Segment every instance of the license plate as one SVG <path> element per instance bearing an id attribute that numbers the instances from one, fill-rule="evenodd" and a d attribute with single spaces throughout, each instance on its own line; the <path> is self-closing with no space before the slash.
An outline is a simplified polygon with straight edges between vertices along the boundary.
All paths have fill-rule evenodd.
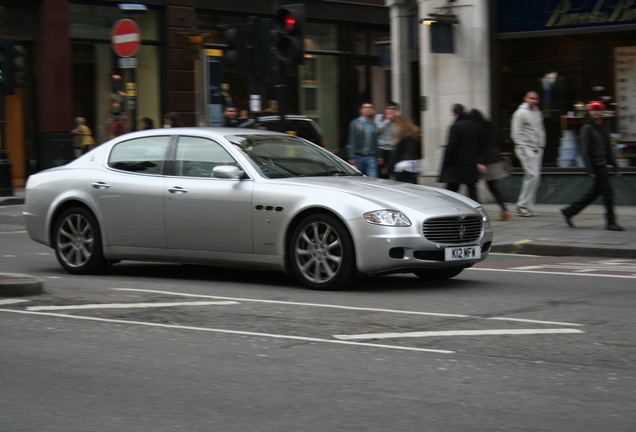
<path id="1" fill-rule="evenodd" d="M 469 260 L 478 259 L 481 257 L 480 246 L 465 246 L 463 247 L 451 247 L 445 249 L 445 261 L 452 261 Z"/>

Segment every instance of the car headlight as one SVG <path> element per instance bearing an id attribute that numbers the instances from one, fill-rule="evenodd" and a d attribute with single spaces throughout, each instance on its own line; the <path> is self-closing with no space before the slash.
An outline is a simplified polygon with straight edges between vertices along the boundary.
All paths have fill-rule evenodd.
<path id="1" fill-rule="evenodd" d="M 412 225 L 410 221 L 403 213 L 395 210 L 377 210 L 363 214 L 364 219 L 369 223 L 386 226 L 405 227 Z"/>
<path id="2" fill-rule="evenodd" d="M 489 222 L 489 216 L 487 212 L 484 208 L 480 206 L 481 207 L 476 208 L 476 209 L 480 214 L 484 223 Z"/>

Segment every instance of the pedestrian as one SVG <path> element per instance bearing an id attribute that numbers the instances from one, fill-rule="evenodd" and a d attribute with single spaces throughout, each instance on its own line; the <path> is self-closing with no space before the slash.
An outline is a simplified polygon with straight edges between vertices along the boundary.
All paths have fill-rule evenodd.
<path id="1" fill-rule="evenodd" d="M 233 104 L 227 104 L 224 109 L 223 118 L 223 127 L 239 127 L 238 111 L 237 107 Z"/>
<path id="2" fill-rule="evenodd" d="M 140 129 L 145 130 L 154 129 L 154 122 L 151 118 L 147 117 L 143 117 L 142 120 L 142 128 Z"/>
<path id="3" fill-rule="evenodd" d="M 594 101 L 588 104 L 589 118 L 581 128 L 579 135 L 579 143 L 582 150 L 582 154 L 589 177 L 593 180 L 592 186 L 580 199 L 572 203 L 567 207 L 560 210 L 563 215 L 568 226 L 574 228 L 572 218 L 595 200 L 598 196 L 602 195 L 606 211 L 606 229 L 612 231 L 624 231 L 624 228 L 616 223 L 612 186 L 610 180 L 610 166 L 616 178 L 622 175 L 618 168 L 612 152 L 608 127 L 604 124 L 603 113 L 605 106 L 602 102 Z"/>
<path id="4" fill-rule="evenodd" d="M 76 157 L 82 155 L 86 153 L 95 147 L 95 141 L 92 135 L 92 132 L 90 128 L 86 123 L 86 119 L 83 117 L 76 117 L 74 121 L 74 127 L 71 133 L 74 137 Z"/>
<path id="5" fill-rule="evenodd" d="M 375 109 L 373 102 L 365 101 L 360 106 L 360 116 L 350 122 L 348 130 L 348 143 L 347 147 L 348 151 L 349 163 L 356 166 L 359 171 L 370 177 L 378 177 L 378 164 L 382 164 L 383 160 L 378 157 L 378 135 L 377 128 L 374 121 Z"/>
<path id="6" fill-rule="evenodd" d="M 163 118 L 163 127 L 165 128 L 182 127 L 183 125 L 181 118 L 178 113 L 174 112 L 170 112 L 166 114 L 165 114 Z"/>
<path id="7" fill-rule="evenodd" d="M 511 212 L 508 210 L 498 185 L 498 180 L 510 176 L 505 163 L 499 154 L 497 149 L 493 127 L 491 122 L 485 118 L 483 114 L 477 109 L 472 109 L 469 114 L 469 118 L 480 126 L 480 133 L 477 138 L 483 142 L 479 146 L 484 150 L 479 159 L 480 163 L 486 166 L 485 171 L 481 173 L 481 178 L 486 181 L 487 186 L 501 209 L 501 213 L 499 217 L 494 220 L 499 221 L 505 221 L 511 218 Z"/>
<path id="8" fill-rule="evenodd" d="M 116 93 L 111 93 L 111 103 L 110 107 L 111 113 L 110 117 L 111 119 L 110 133 L 109 136 L 111 138 L 119 136 L 126 133 L 127 126 L 126 117 L 126 113 L 123 106 L 122 100 L 124 96 Z"/>
<path id="9" fill-rule="evenodd" d="M 393 118 L 394 135 L 392 144 L 394 148 L 386 165 L 388 170 L 394 175 L 395 180 L 408 183 L 417 184 L 417 175 L 420 171 L 421 148 L 420 139 L 420 130 L 415 124 L 402 115 L 396 114 Z"/>
<path id="10" fill-rule="evenodd" d="M 536 201 L 536 194 L 539 186 L 543 155 L 546 142 L 546 136 L 542 113 L 538 106 L 540 100 L 538 92 L 530 91 L 525 94 L 523 102 L 513 114 L 511 122 L 511 138 L 515 145 L 515 154 L 520 161 L 524 172 L 522 187 L 516 205 L 517 215 L 525 217 L 530 217 L 538 215 L 532 209 Z"/>
<path id="11" fill-rule="evenodd" d="M 379 173 L 379 177 L 388 179 L 390 176 L 390 170 L 387 165 L 388 161 L 392 159 L 392 154 L 395 149 L 393 137 L 394 137 L 394 129 L 393 119 L 399 110 L 399 106 L 395 101 L 391 101 L 386 104 L 383 114 L 376 114 L 374 121 L 375 121 L 378 132 L 378 150 L 380 158 L 384 161 L 378 167 Z"/>
<path id="12" fill-rule="evenodd" d="M 475 201 L 479 202 L 476 185 L 479 178 L 479 172 L 478 159 L 482 151 L 480 147 L 482 143 L 476 139 L 480 132 L 480 126 L 469 119 L 465 112 L 464 106 L 460 104 L 454 104 L 452 108 L 452 114 L 455 120 L 449 130 L 448 140 L 443 159 L 439 182 L 447 184 L 446 188 L 454 192 L 458 192 L 460 184 L 466 184 L 468 191 L 468 196 Z"/>

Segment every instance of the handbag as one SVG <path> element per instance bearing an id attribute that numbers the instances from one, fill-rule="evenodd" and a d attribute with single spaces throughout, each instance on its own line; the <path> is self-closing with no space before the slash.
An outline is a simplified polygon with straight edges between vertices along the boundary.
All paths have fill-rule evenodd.
<path id="1" fill-rule="evenodd" d="M 500 160 L 500 161 L 486 165 L 487 171 L 482 174 L 481 178 L 486 181 L 499 179 L 508 177 L 510 174 L 511 166 L 504 160 Z"/>

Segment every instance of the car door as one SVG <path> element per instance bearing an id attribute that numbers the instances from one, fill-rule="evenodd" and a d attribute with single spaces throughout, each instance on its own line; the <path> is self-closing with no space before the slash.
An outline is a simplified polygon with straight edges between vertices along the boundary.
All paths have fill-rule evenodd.
<path id="1" fill-rule="evenodd" d="M 222 145 L 208 138 L 189 136 L 180 136 L 177 145 L 175 157 L 175 176 L 167 178 L 165 217 L 168 247 L 172 249 L 240 253 L 253 253 L 251 216 L 252 209 L 253 180 L 245 180 L 216 178 L 212 171 L 214 167 L 224 165 L 238 166 L 237 162 Z"/>
<path id="2" fill-rule="evenodd" d="M 169 135 L 138 138 L 121 142 L 112 148 L 106 165 L 111 169 L 102 170 L 98 176 L 91 180 L 92 192 L 106 237 L 104 241 L 107 246 L 153 248 L 165 248 L 164 198 L 165 194 L 165 178 L 162 173 L 166 154 L 171 138 Z"/>

